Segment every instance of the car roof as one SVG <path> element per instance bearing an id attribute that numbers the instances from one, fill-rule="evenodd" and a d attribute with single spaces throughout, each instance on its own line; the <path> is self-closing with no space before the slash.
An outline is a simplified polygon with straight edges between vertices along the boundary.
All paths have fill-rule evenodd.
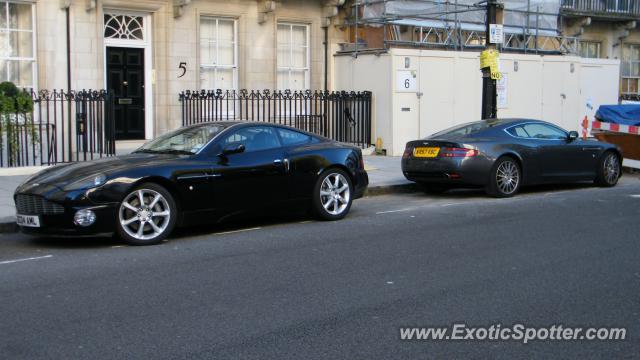
<path id="1" fill-rule="evenodd" d="M 551 124 L 542 120 L 526 118 L 500 118 L 498 119 L 488 119 L 480 120 L 474 123 L 479 123 L 485 121 L 490 123 L 490 128 L 505 128 L 516 125 L 521 124 L 528 123 L 532 123 Z"/>
<path id="2" fill-rule="evenodd" d="M 234 127 L 234 128 L 250 126 L 257 126 L 255 125 L 278 127 L 282 128 L 289 129 L 314 137 L 319 140 L 328 141 L 331 140 L 321 135 L 317 134 L 304 130 L 282 124 L 270 123 L 266 122 L 254 121 L 248 121 L 234 120 L 232 121 L 220 121 L 204 122 L 186 126 L 186 128 L 191 127 L 207 126 L 214 125 L 218 125 L 222 126 L 226 129 Z"/>

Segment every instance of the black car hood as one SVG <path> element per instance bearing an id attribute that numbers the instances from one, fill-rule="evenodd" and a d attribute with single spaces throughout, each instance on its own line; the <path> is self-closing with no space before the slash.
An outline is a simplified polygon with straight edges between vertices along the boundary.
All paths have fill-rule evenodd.
<path id="1" fill-rule="evenodd" d="M 68 184 L 93 175 L 102 174 L 108 175 L 119 170 L 126 168 L 142 167 L 153 165 L 175 159 L 180 156 L 175 155 L 161 154 L 153 154 L 138 153 L 126 155 L 111 157 L 85 162 L 80 162 L 58 165 L 44 170 L 37 174 L 27 182 L 31 184 L 48 185 L 62 188 Z"/>

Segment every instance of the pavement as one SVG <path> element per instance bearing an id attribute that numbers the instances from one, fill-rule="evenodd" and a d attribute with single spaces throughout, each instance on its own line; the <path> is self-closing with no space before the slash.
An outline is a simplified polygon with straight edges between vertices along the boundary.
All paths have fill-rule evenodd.
<path id="1" fill-rule="evenodd" d="M 400 157 L 372 156 L 365 156 L 365 167 L 368 171 L 370 182 L 368 195 L 377 195 L 385 193 L 394 192 L 410 191 L 413 187 L 412 183 L 406 180 L 402 174 L 400 166 Z M 13 199 L 13 195 L 15 188 L 32 174 L 44 168 L 45 167 L 33 167 L 31 168 L 0 169 L 0 232 L 13 232 L 17 230 L 15 223 L 15 208 Z M 118 149 L 117 153 L 121 155 L 138 147 L 140 143 L 132 142 L 121 146 L 128 146 Z"/>
<path id="2" fill-rule="evenodd" d="M 459 190 L 436 196 L 419 193 L 383 195 L 356 200 L 348 217 L 338 222 L 318 222 L 303 218 L 262 219 L 228 225 L 183 230 L 163 244 L 149 247 L 126 247 L 111 239 L 34 238 L 16 234 L 0 234 L 0 354 L 7 359 L 283 359 L 550 359 L 633 359 L 640 355 L 640 314 L 637 301 L 640 290 L 640 221 L 640 180 L 629 175 L 612 189 L 581 185 L 528 188 L 512 199 L 489 199 L 481 191 Z M 469 327 L 522 324 L 533 328 L 561 324 L 565 327 L 626 327 L 627 340 L 591 341 L 534 341 L 528 344 L 517 341 L 400 341 L 400 326 L 447 326 L 465 322 Z"/>

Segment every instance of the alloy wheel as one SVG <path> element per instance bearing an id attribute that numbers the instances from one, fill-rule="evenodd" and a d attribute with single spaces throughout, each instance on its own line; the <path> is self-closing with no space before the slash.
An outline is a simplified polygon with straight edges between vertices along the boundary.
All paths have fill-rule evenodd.
<path id="1" fill-rule="evenodd" d="M 348 181 L 341 173 L 331 173 L 324 179 L 320 188 L 320 199 L 323 207 L 330 215 L 340 215 L 347 209 L 350 199 L 350 190 Z"/>
<path id="2" fill-rule="evenodd" d="M 606 158 L 604 162 L 604 175 L 605 181 L 609 184 L 614 184 L 619 177 L 620 173 L 620 166 L 619 161 L 617 155 L 610 153 Z"/>
<path id="3" fill-rule="evenodd" d="M 171 216 L 171 212 L 169 204 L 163 195 L 151 189 L 138 189 L 129 194 L 123 201 L 119 210 L 119 220 L 123 230 L 130 236 L 139 240 L 152 240 L 164 233 L 170 222 Z"/>
<path id="4" fill-rule="evenodd" d="M 518 187 L 520 176 L 518 166 L 512 161 L 509 160 L 501 162 L 499 166 L 496 171 L 496 183 L 498 188 L 503 194 L 508 195 L 514 193 Z"/>

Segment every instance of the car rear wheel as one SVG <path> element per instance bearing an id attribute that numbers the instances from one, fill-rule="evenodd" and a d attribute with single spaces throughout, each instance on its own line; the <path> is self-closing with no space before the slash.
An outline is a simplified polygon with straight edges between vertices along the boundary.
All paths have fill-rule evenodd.
<path id="1" fill-rule="evenodd" d="M 350 209 L 352 202 L 353 187 L 350 178 L 347 173 L 342 170 L 336 168 L 332 168 L 322 173 L 318 178 L 314 187 L 312 205 L 314 213 L 322 220 L 339 220 L 346 216 Z"/>
<path id="2" fill-rule="evenodd" d="M 605 153 L 600 160 L 598 167 L 596 180 L 596 184 L 600 186 L 611 187 L 616 185 L 620 177 L 621 171 L 621 162 L 619 156 L 614 152 L 610 151 Z"/>
<path id="3" fill-rule="evenodd" d="M 162 186 L 152 183 L 146 183 L 137 187 L 126 196 L 121 202 L 118 210 L 117 227 L 118 235 L 127 243 L 133 245 L 150 245 L 159 243 L 169 235 L 175 226 L 177 216 L 177 212 L 175 202 L 170 193 Z"/>
<path id="4" fill-rule="evenodd" d="M 496 161 L 492 169 L 487 190 L 488 194 L 495 197 L 509 197 L 515 195 L 518 191 L 520 187 L 522 179 L 521 170 L 519 165 L 516 160 L 510 157 L 502 157 Z"/>

